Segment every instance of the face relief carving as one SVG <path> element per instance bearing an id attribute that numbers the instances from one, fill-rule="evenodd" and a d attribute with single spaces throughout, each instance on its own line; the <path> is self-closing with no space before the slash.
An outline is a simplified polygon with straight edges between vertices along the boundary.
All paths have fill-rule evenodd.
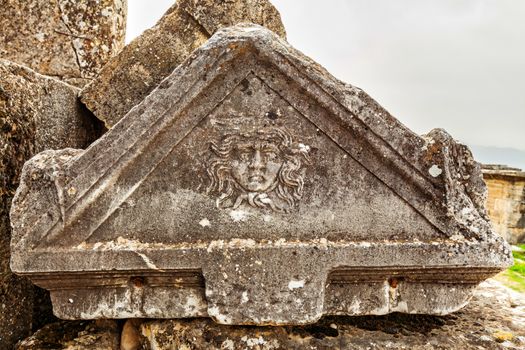
<path id="1" fill-rule="evenodd" d="M 277 211 L 287 211 L 296 205 L 297 201 L 302 198 L 304 179 L 304 170 L 303 165 L 309 163 L 309 157 L 306 149 L 294 143 L 290 134 L 283 128 L 272 127 L 250 132 L 240 132 L 228 133 L 217 142 L 211 143 L 212 158 L 208 167 L 208 172 L 211 181 L 207 192 L 218 194 L 217 204 L 218 208 L 236 208 L 245 202 L 254 207 L 267 208 Z"/>
<path id="2" fill-rule="evenodd" d="M 232 176 L 243 189 L 249 192 L 257 192 L 262 193 L 273 189 L 277 184 L 279 171 L 283 164 L 283 160 L 278 146 L 270 142 L 263 140 L 256 139 L 246 142 L 241 142 L 235 146 L 234 155 L 231 162 L 232 172 Z"/>

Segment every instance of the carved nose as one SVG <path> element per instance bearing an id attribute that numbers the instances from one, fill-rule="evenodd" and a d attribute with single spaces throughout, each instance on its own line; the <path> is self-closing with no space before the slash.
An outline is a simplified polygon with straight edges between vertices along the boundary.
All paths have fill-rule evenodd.
<path id="1" fill-rule="evenodd" d="M 264 165 L 262 161 L 261 154 L 259 150 L 255 150 L 253 157 L 249 165 L 250 168 L 253 169 L 262 169 Z"/>

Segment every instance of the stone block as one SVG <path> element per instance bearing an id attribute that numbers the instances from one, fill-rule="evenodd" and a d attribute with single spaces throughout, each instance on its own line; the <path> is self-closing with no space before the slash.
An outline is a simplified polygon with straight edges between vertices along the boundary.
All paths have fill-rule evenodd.
<path id="1" fill-rule="evenodd" d="M 525 172 L 519 169 L 502 166 L 486 166 L 483 170 L 483 178 L 487 185 L 488 191 L 487 210 L 495 230 L 498 233 L 510 243 L 514 244 L 522 242 L 525 242 Z"/>
<path id="2" fill-rule="evenodd" d="M 210 36 L 221 28 L 233 26 L 240 23 L 252 23 L 261 25 L 271 30 L 282 38 L 286 38 L 286 33 L 279 13 L 269 0 L 238 0 L 218 2 L 214 0 L 178 0 L 179 6 L 202 26 L 206 33 Z"/>
<path id="3" fill-rule="evenodd" d="M 219 28 L 245 22 L 250 22 L 262 25 L 284 37 L 285 31 L 278 12 L 268 0 L 200 1 L 192 0 L 183 0 L 172 6 L 153 28 L 146 31 L 123 49 L 121 53 L 112 59 L 102 71 L 99 77 L 82 91 L 81 99 L 90 110 L 110 128 L 114 125 L 133 107 L 138 104 L 165 78 L 196 49 L 203 44 Z"/>
<path id="4" fill-rule="evenodd" d="M 484 209 L 486 190 L 479 167 L 466 146 L 456 143 L 444 130 L 434 130 L 422 138 L 410 131 L 360 89 L 341 82 L 270 31 L 260 26 L 247 24 L 219 30 L 207 43 L 198 49 L 134 109 L 87 150 L 46 151 L 25 164 L 22 183 L 17 192 L 11 213 L 13 229 L 11 268 L 19 274 L 28 276 L 37 284 L 51 291 L 55 315 L 67 319 L 128 318 L 179 318 L 208 316 L 223 324 L 285 325 L 314 323 L 324 315 L 381 315 L 395 312 L 444 315 L 465 307 L 476 284 L 512 264 L 511 252 L 505 241 L 493 232 Z"/>
<path id="5" fill-rule="evenodd" d="M 0 227 L 0 343 L 8 347 L 29 333 L 33 324 L 37 326 L 46 316 L 42 314 L 33 315 L 35 300 L 38 296 L 29 280 L 13 275 L 9 268 L 10 246 L 10 231 L 9 212 L 13 196 L 18 185 L 23 164 L 36 153 L 49 149 L 61 149 L 67 147 L 81 148 L 87 146 L 95 137 L 96 131 L 93 123 L 97 120 L 78 102 L 78 89 L 54 79 L 43 76 L 27 68 L 4 60 L 0 60 Z"/>
<path id="6" fill-rule="evenodd" d="M 124 45 L 127 4 L 126 0 L 89 0 L 85 1 L 63 0 L 0 0 L 0 57 L 15 62 L 25 65 L 42 74 L 54 77 L 73 85 L 82 86 L 96 77 L 100 70 L 110 58 L 120 51 Z"/>

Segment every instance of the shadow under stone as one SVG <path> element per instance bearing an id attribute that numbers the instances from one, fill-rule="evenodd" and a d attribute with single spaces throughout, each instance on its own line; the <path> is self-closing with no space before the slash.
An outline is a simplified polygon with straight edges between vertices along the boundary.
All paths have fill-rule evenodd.
<path id="1" fill-rule="evenodd" d="M 406 335 L 412 333 L 428 334 L 433 330 L 448 324 L 453 324 L 457 317 L 456 315 L 439 316 L 427 315 L 417 315 L 397 313 L 387 314 L 389 315 L 379 316 L 330 316 L 322 318 L 318 323 L 306 326 L 300 326 L 286 327 L 288 332 L 304 337 L 311 336 L 320 339 L 327 337 L 336 337 L 340 334 L 337 327 L 344 326 L 350 326 L 369 331 L 380 331 L 390 334 L 402 334 Z"/>

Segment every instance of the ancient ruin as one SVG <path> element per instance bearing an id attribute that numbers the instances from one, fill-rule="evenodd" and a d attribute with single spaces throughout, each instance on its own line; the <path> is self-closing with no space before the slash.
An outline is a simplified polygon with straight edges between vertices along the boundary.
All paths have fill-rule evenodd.
<path id="1" fill-rule="evenodd" d="M 520 169 L 503 166 L 493 165 L 485 165 L 483 168 L 483 177 L 487 185 L 488 191 L 487 210 L 495 231 L 503 237 L 510 243 L 515 244 L 521 242 L 525 242 L 525 172 Z"/>
<path id="2" fill-rule="evenodd" d="M 486 190 L 479 167 L 468 150 L 440 129 L 421 137 L 408 130 L 363 91 L 338 80 L 268 29 L 249 23 L 219 30 L 86 151 L 69 149 L 41 153 L 26 163 L 11 212 L 13 231 L 11 269 L 50 291 L 55 314 L 63 319 L 212 317 L 216 323 L 265 325 L 306 324 L 318 321 L 323 315 L 381 315 L 393 312 L 445 315 L 465 306 L 477 284 L 508 266 L 512 260 L 508 244 L 493 232 L 484 208 Z"/>

